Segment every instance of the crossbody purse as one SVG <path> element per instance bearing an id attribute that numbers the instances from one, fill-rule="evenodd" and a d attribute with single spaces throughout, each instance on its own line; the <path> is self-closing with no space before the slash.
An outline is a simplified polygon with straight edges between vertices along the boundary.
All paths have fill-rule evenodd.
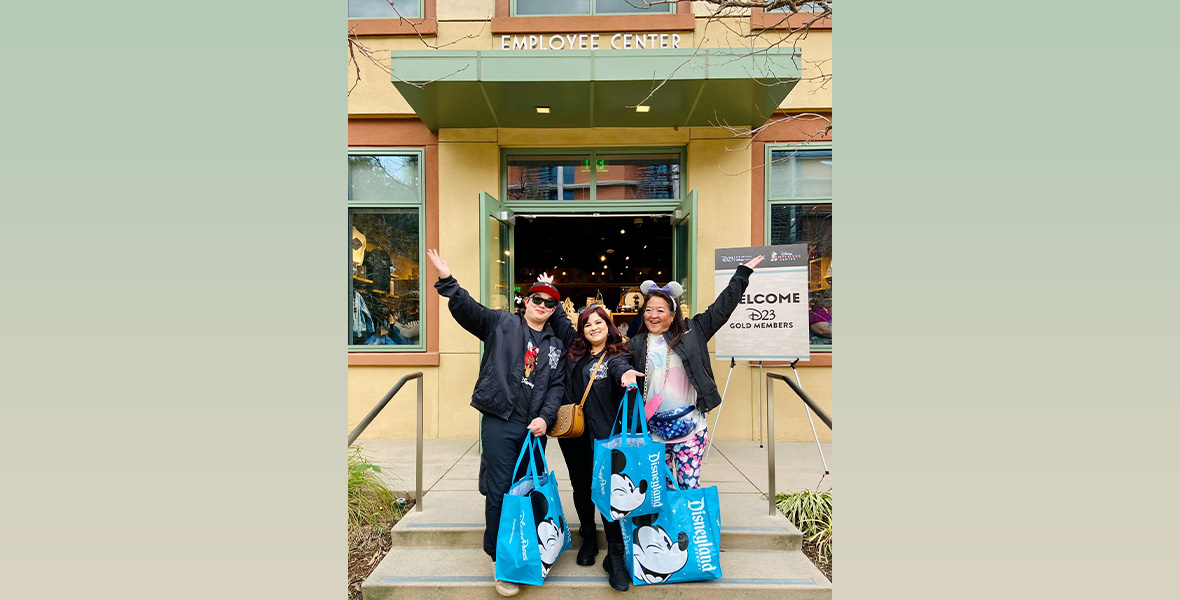
<path id="1" fill-rule="evenodd" d="M 583 406 L 587 398 L 599 368 L 607 353 L 605 349 L 593 369 L 581 402 L 577 404 L 564 404 L 559 407 L 554 424 L 548 432 L 548 436 L 558 438 L 578 438 L 584 433 L 584 419 Z"/>

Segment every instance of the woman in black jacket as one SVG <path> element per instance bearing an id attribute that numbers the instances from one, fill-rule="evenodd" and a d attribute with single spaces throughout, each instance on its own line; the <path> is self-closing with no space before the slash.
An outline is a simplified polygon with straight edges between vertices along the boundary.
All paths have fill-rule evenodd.
<path id="1" fill-rule="evenodd" d="M 707 443 L 706 413 L 720 404 L 721 400 L 711 367 L 707 343 L 726 322 L 739 303 L 753 269 L 764 259 L 761 255 L 739 266 L 726 287 L 706 310 L 689 319 L 683 318 L 677 298 L 684 292 L 676 281 L 659 288 L 653 281 L 646 281 L 639 287 L 646 297 L 642 311 L 643 325 L 638 334 L 628 341 L 633 367 L 644 373 L 643 394 L 649 429 L 653 438 L 666 444 L 666 460 L 681 488 L 698 488 L 701 459 Z M 624 386 L 635 381 L 633 371 L 622 378 Z"/>
<path id="2" fill-rule="evenodd" d="M 584 566 L 593 565 L 598 551 L 595 522 L 596 509 L 591 500 L 593 441 L 607 438 L 620 421 L 618 410 L 625 390 L 619 381 L 629 372 L 633 377 L 639 373 L 631 370 L 631 363 L 620 332 L 612 322 L 610 312 L 601 305 L 593 305 L 580 313 L 576 329 L 571 327 L 567 315 L 559 309 L 549 321 L 569 350 L 566 356 L 566 395 L 563 404 L 580 403 L 585 396 L 584 413 L 585 432 L 580 437 L 558 439 L 570 476 L 575 507 L 579 518 L 582 544 L 577 556 L 577 563 Z M 608 544 L 608 553 L 603 563 L 611 587 L 619 591 L 628 591 L 630 578 L 626 568 L 620 522 L 604 522 L 604 530 Z"/>

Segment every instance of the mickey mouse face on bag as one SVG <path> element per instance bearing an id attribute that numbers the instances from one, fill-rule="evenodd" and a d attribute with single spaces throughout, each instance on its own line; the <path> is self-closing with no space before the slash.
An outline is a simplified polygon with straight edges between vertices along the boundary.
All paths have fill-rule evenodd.
<path id="1" fill-rule="evenodd" d="M 616 449 L 611 451 L 612 465 L 610 506 L 611 517 L 616 520 L 620 519 L 644 503 L 648 486 L 647 480 L 640 480 L 638 487 L 634 485 L 630 477 L 622 472 L 626 466 L 627 460 L 624 453 Z"/>
<path id="2" fill-rule="evenodd" d="M 542 577 L 546 577 L 561 552 L 564 545 L 566 528 L 564 518 L 560 517 L 556 521 L 552 518 L 544 518 L 548 511 L 548 502 L 543 493 L 534 490 L 530 495 L 538 539 L 540 556 L 542 564 Z"/>
<path id="3" fill-rule="evenodd" d="M 633 570 L 635 577 L 649 584 L 666 582 L 669 577 L 685 566 L 688 556 L 687 548 L 689 540 L 687 534 L 681 530 L 675 542 L 662 527 L 653 523 L 659 515 L 646 515 L 634 517 L 632 521 L 636 527 L 632 536 Z"/>

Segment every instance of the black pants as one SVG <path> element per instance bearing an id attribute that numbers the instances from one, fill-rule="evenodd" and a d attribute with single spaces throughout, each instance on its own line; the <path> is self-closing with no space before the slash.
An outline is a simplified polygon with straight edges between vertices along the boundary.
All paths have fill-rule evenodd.
<path id="1" fill-rule="evenodd" d="M 594 439 L 587 432 L 577 438 L 557 439 L 570 475 L 575 507 L 584 535 L 593 535 L 597 510 L 592 501 L 591 496 Z M 608 522 L 604 521 L 604 530 L 608 543 L 622 544 L 621 528 L 619 522 Z"/>
<path id="2" fill-rule="evenodd" d="M 485 530 L 483 544 L 485 553 L 496 560 L 496 544 L 504 495 L 513 482 L 527 474 L 527 461 L 522 461 L 519 471 L 513 474 L 513 468 L 520 453 L 526 434 L 532 436 L 525 424 L 510 422 L 488 414 L 483 414 L 481 429 L 483 448 L 481 456 L 479 478 L 479 492 L 485 496 Z M 534 452 L 539 470 L 541 456 Z M 547 438 L 541 437 L 543 448 Z"/>

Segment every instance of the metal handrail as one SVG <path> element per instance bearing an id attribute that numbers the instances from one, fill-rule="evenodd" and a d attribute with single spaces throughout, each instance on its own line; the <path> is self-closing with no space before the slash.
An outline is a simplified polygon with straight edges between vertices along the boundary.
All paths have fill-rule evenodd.
<path id="1" fill-rule="evenodd" d="M 402 387 L 406 382 L 412 379 L 417 379 L 417 424 L 415 478 L 416 482 L 415 497 L 415 512 L 421 512 L 423 503 L 422 479 L 423 445 L 423 373 L 419 371 L 402 377 L 387 393 L 383 398 L 354 429 L 348 436 L 348 446 L 351 446 L 367 426 L 371 423 Z"/>
<path id="2" fill-rule="evenodd" d="M 773 388 L 770 379 L 778 379 L 786 382 L 804 403 L 806 407 L 816 414 L 831 431 L 832 427 L 832 419 L 806 394 L 798 383 L 781 374 L 772 372 L 766 374 L 767 380 L 767 388 L 768 480 L 769 514 L 774 515 L 776 510 L 775 473 L 775 445 L 773 407 L 774 403 Z M 790 365 L 793 371 L 798 359 L 795 359 Z M 827 470 L 825 460 L 825 475 Z M 816 435 L 817 447 L 819 443 Z M 812 425 L 814 435 L 814 424 Z M 821 450 L 821 460 L 823 459 Z"/>

